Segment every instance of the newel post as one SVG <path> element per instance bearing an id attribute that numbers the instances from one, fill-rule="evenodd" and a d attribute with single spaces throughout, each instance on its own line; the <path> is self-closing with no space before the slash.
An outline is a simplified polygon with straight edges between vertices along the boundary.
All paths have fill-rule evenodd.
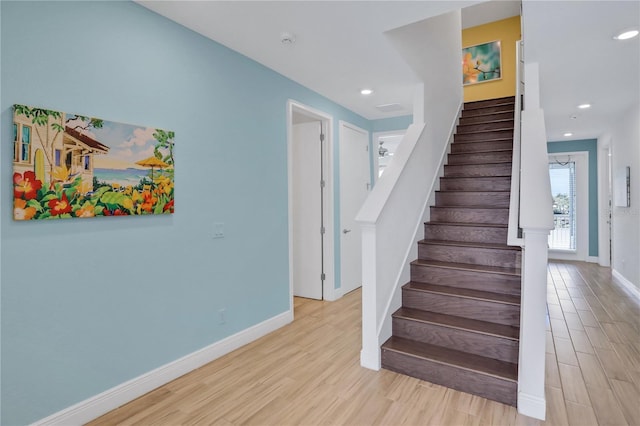
<path id="1" fill-rule="evenodd" d="M 377 322 L 377 257 L 376 234 L 376 223 L 361 223 L 362 237 L 362 337 L 361 366 L 374 370 L 379 370 L 381 367 L 381 359 L 380 346 L 378 341 Z"/>

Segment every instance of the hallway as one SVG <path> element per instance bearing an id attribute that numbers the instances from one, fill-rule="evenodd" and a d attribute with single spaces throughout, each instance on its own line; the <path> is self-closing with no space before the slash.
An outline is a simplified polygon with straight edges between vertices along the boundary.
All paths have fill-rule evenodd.
<path id="1" fill-rule="evenodd" d="M 639 301 L 631 298 L 611 278 L 610 269 L 584 263 L 551 262 L 548 271 L 548 304 L 550 321 L 547 334 L 547 422 L 540 422 L 518 414 L 515 408 L 384 370 L 377 372 L 360 368 L 361 322 L 360 289 L 333 303 L 295 298 L 295 322 L 168 384 L 94 421 L 90 425 L 177 425 L 181 424 L 258 425 L 514 425 L 638 425 L 640 420 L 640 344 Z"/>

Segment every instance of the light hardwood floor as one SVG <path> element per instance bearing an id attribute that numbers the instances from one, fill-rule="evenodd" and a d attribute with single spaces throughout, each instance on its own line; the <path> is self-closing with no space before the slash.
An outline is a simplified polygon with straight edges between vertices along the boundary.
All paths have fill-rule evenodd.
<path id="1" fill-rule="evenodd" d="M 359 362 L 361 319 L 360 291 L 352 292 L 336 302 L 324 302 L 295 298 L 295 322 L 168 384 L 90 423 L 94 425 L 240 425 L 577 425 L 640 425 L 640 304 L 612 281 L 610 270 L 593 264 L 564 262 L 549 264 L 548 289 L 549 326 L 547 331 L 546 368 L 547 422 L 541 422 L 518 414 L 515 408 L 384 370 L 377 372 L 361 368 Z"/>

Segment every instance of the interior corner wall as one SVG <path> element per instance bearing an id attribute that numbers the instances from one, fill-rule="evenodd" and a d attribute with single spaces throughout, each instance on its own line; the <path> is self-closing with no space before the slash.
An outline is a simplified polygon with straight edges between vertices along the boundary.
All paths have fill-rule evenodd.
<path id="1" fill-rule="evenodd" d="M 598 169 L 597 139 L 589 139 L 587 140 L 559 141 L 547 143 L 547 149 L 548 153 L 556 153 L 585 151 L 589 153 L 588 166 L 588 191 L 589 195 L 588 206 L 588 220 L 589 224 L 588 229 L 589 241 L 588 256 L 597 258 L 599 249 L 598 244 Z"/>
<path id="2" fill-rule="evenodd" d="M 516 42 L 521 39 L 520 15 L 509 18 L 462 30 L 462 47 L 467 47 L 498 40 L 502 41 L 501 43 L 502 79 L 464 86 L 464 101 L 466 102 L 512 96 L 516 94 Z"/>
<path id="3" fill-rule="evenodd" d="M 131 2 L 2 2 L 1 7 L 1 141 L 11 140 L 12 105 L 18 103 L 124 122 L 175 130 L 175 215 L 14 222 L 10 202 L 0 202 L 2 411 L 1 425 L 29 424 L 289 310 L 288 209 L 286 107 L 289 98 L 370 131 L 372 123 L 251 60 Z M 11 143 L 0 146 L 1 176 L 0 200 L 11 200 Z M 225 238 L 212 239 L 213 222 L 224 223 Z M 220 324 L 218 310 L 226 309 L 226 323 Z M 338 126 L 334 127 L 335 156 L 337 160 Z"/>
<path id="4" fill-rule="evenodd" d="M 611 168 L 611 174 L 615 179 L 616 173 L 622 172 L 626 167 L 630 167 L 630 207 L 622 207 L 612 206 L 612 257 L 611 268 L 640 290 L 640 104 L 636 104 L 617 120 L 612 129 L 610 144 L 612 157 Z M 613 188 L 612 200 L 615 200 L 615 192 L 617 188 L 614 183 Z"/>
<path id="5" fill-rule="evenodd" d="M 395 117 L 380 119 L 372 120 L 372 125 L 371 132 L 381 132 L 401 130 L 406 130 L 413 122 L 413 116 L 410 115 Z"/>

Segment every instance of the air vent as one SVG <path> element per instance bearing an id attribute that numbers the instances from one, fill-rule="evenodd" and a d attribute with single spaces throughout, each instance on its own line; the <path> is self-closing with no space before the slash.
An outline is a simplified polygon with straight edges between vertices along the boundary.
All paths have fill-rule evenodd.
<path id="1" fill-rule="evenodd" d="M 389 104 L 385 104 L 377 105 L 376 107 L 379 111 L 384 112 L 391 112 L 400 111 L 404 109 L 400 104 L 396 103 L 391 103 Z"/>

